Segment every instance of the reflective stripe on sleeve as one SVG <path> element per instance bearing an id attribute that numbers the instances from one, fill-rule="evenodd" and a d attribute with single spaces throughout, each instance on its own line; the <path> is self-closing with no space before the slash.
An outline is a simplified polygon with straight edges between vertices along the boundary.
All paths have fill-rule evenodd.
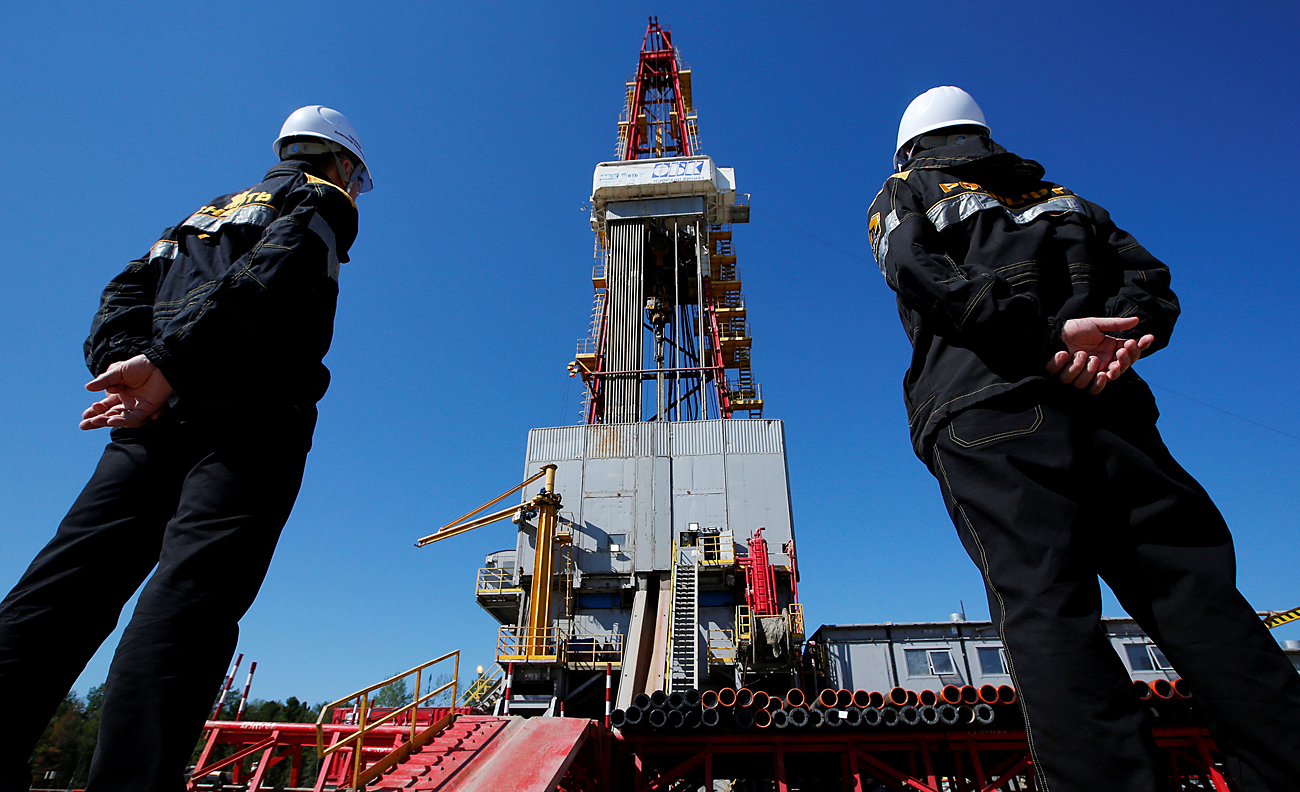
<path id="1" fill-rule="evenodd" d="M 325 219 L 319 213 L 314 213 L 308 225 L 309 230 L 315 233 L 325 244 L 328 250 L 328 275 L 337 282 L 339 277 L 340 267 L 340 262 L 337 254 L 335 234 Z"/>
<path id="2" fill-rule="evenodd" d="M 150 249 L 148 258 L 151 261 L 158 259 L 174 260 L 178 251 L 178 246 L 176 242 L 171 240 L 163 239 L 156 242 L 154 246 Z"/>
<path id="3" fill-rule="evenodd" d="M 886 275 L 885 262 L 889 247 L 889 235 L 896 229 L 900 222 L 897 210 L 892 210 L 883 217 L 882 224 L 874 241 L 873 250 L 878 266 L 882 275 Z"/>

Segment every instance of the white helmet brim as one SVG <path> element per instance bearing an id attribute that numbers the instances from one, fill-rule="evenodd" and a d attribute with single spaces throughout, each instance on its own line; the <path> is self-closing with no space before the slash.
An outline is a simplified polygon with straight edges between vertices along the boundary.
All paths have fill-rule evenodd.
<path id="1" fill-rule="evenodd" d="M 286 156 L 285 141 L 295 138 L 308 137 L 319 138 L 334 142 L 346 149 L 359 160 L 356 170 L 360 193 L 369 192 L 373 186 L 363 148 L 354 127 L 344 115 L 330 108 L 318 105 L 312 105 L 296 109 L 285 121 L 280 132 L 273 145 L 276 156 L 282 159 Z"/>

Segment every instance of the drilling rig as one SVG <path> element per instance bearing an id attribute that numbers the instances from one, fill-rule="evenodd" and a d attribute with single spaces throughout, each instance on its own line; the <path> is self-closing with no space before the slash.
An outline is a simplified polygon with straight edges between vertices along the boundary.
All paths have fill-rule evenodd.
<path id="1" fill-rule="evenodd" d="M 515 508 L 451 525 L 420 541 L 425 544 L 509 516 L 519 525 L 515 547 L 491 554 L 477 576 L 476 601 L 501 623 L 496 660 L 509 669 L 509 694 L 503 712 L 600 716 L 604 705 L 597 682 L 607 673 L 615 675 L 616 705 L 625 708 L 636 695 L 767 684 L 784 691 L 797 684 L 803 634 L 783 424 L 763 417 L 763 399 L 750 367 L 752 341 L 733 240 L 733 225 L 749 221 L 748 196 L 737 193 L 735 173 L 701 152 L 689 68 L 683 65 L 667 31 L 652 19 L 643 40 L 637 72 L 626 84 L 626 104 L 618 123 L 617 160 L 597 164 L 591 185 L 591 226 L 595 235 L 594 294 L 590 334 L 579 342 L 569 369 L 585 386 L 579 425 L 531 430 L 524 469 L 535 478 L 545 472 L 550 508 L 528 499 Z"/>

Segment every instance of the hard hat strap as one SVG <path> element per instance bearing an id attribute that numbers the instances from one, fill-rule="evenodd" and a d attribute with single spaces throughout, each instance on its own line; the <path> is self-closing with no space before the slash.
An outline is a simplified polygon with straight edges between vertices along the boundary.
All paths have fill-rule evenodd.
<path id="1" fill-rule="evenodd" d="M 344 153 L 350 154 L 349 160 L 353 162 L 352 172 L 347 179 L 345 190 L 350 196 L 354 195 L 354 188 L 359 182 L 364 170 L 364 165 L 354 161 L 358 159 L 356 155 L 343 149 Z M 341 179 L 344 178 L 344 169 L 342 163 L 339 158 L 339 151 L 334 150 L 331 146 L 331 152 L 335 161 L 338 174 Z"/>

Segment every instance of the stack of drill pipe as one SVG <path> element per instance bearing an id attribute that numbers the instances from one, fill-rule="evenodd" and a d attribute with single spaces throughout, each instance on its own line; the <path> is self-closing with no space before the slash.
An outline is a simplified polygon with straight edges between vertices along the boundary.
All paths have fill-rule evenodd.
<path id="1" fill-rule="evenodd" d="M 930 690 L 914 691 L 898 686 L 886 692 L 824 690 L 811 702 L 809 719 L 812 724 L 819 720 L 814 713 L 820 713 L 822 724 L 831 728 L 843 727 L 883 728 L 915 726 L 919 728 L 972 727 L 991 724 L 996 716 L 996 708 L 1004 708 L 1016 703 L 1017 697 L 1014 687 L 986 685 L 980 687 L 949 685 L 938 691 Z M 803 720 L 792 711 L 786 715 L 791 724 Z"/>
<path id="2" fill-rule="evenodd" d="M 898 686 L 885 693 L 864 690 L 826 689 L 812 697 L 795 687 L 782 696 L 748 688 L 645 694 L 638 695 L 626 710 L 615 710 L 611 715 L 611 726 L 625 730 L 647 729 L 672 730 L 688 728 L 777 729 L 831 728 L 836 729 L 913 727 L 920 728 L 969 728 L 993 723 L 996 707 L 1006 707 L 1016 702 L 1016 693 L 1010 685 L 948 686 L 939 691 L 911 691 Z M 1180 688 L 1166 680 L 1155 683 L 1163 701 L 1181 696 L 1185 685 Z"/>
<path id="3" fill-rule="evenodd" d="M 1149 708 L 1159 720 L 1159 725 L 1201 725 L 1201 717 L 1191 702 L 1192 692 L 1188 683 L 1182 677 L 1173 680 L 1159 679 L 1148 681 L 1133 680 L 1134 691 L 1145 707 Z"/>
<path id="4" fill-rule="evenodd" d="M 683 692 L 666 693 L 662 691 L 655 691 L 652 695 L 638 694 L 627 709 L 615 709 L 610 716 L 610 725 L 621 730 L 667 729 L 672 730 L 695 728 L 708 724 L 705 715 L 707 711 L 702 709 L 702 697 L 699 691 L 694 689 Z M 716 695 L 711 699 L 716 703 Z"/>

